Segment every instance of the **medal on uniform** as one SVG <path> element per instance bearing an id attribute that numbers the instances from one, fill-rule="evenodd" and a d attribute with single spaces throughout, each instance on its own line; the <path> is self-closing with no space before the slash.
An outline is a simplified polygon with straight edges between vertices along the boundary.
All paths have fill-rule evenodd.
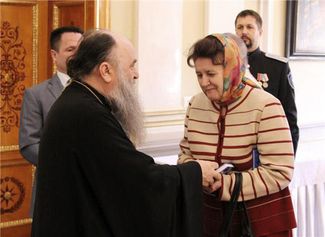
<path id="1" fill-rule="evenodd" d="M 268 86 L 268 81 L 269 81 L 268 77 L 266 73 L 258 73 L 257 76 L 257 80 L 261 85 L 263 88 L 267 88 Z"/>

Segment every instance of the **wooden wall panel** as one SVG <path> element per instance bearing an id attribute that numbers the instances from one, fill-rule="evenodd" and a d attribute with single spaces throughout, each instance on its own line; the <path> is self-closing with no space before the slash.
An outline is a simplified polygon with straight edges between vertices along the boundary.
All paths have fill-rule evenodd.
<path id="1" fill-rule="evenodd" d="M 26 87 L 30 87 L 33 83 L 33 69 L 33 63 L 37 62 L 33 58 L 36 49 L 33 46 L 33 30 L 35 30 L 33 22 L 33 14 L 36 10 L 35 5 L 22 5 L 18 8 L 13 4 L 1 5 L 1 31 L 0 46 L 1 62 L 1 105 L 0 109 L 1 113 L 1 146 L 9 147 L 17 144 L 18 139 L 19 119 L 19 115 L 24 91 Z"/>
<path id="2" fill-rule="evenodd" d="M 63 2 L 59 1 L 61 2 L 54 2 L 53 5 L 53 13 L 54 11 L 53 21 L 55 25 L 54 28 L 58 26 L 71 25 L 79 27 L 83 29 L 85 29 L 85 19 L 84 12 L 85 10 L 84 5 L 86 5 L 82 2 Z"/>
<path id="3" fill-rule="evenodd" d="M 38 79 L 41 74 L 46 75 L 46 70 L 38 70 L 39 61 L 42 54 L 39 54 L 39 47 L 43 45 L 38 45 L 42 31 L 39 27 L 39 12 L 42 7 L 36 1 L 1 1 L 0 6 L 1 15 L 0 22 L 0 28 L 1 32 L 0 36 L 1 74 L 1 88 L 0 92 L 1 100 L 0 110 L 1 126 L 1 176 L 0 180 L 1 190 L 1 222 L 0 227 L 2 236 L 30 236 L 30 232 L 31 220 L 29 216 L 31 200 L 31 196 L 33 173 L 32 165 L 22 158 L 19 152 L 18 141 L 18 136 L 20 113 L 24 91 L 27 88 L 39 82 Z M 41 59 L 46 62 L 47 54 L 46 57 Z"/>
<path id="4" fill-rule="evenodd" d="M 11 152 L 5 152 L 2 160 L 1 169 L 1 222 L 7 222 L 20 220 L 28 218 L 30 209 L 31 197 L 32 186 L 31 185 L 33 177 L 32 171 L 32 167 L 27 161 L 23 160 L 18 153 L 13 151 Z"/>
<path id="5" fill-rule="evenodd" d="M 38 27 L 37 53 L 38 57 L 37 72 L 37 80 L 35 84 L 37 84 L 43 81 L 48 79 L 49 72 L 52 69 L 48 67 L 48 59 L 50 56 L 50 43 L 49 45 L 50 32 L 49 34 L 51 28 L 49 26 L 49 21 L 48 2 L 46 1 L 37 1 L 38 11 L 38 19 L 37 23 Z"/>
<path id="6" fill-rule="evenodd" d="M 28 225 L 19 225 L 15 227 L 15 229 L 10 228 L 6 228 L 2 229 L 1 230 L 2 237 L 30 237 L 31 235 L 31 226 L 30 224 Z"/>
<path id="7" fill-rule="evenodd" d="M 63 6 L 60 8 L 59 21 L 59 25 L 72 25 L 77 26 L 83 28 L 84 24 L 84 13 L 83 15 L 84 9 L 84 4 L 81 3 L 81 4 L 69 6 Z"/>
<path id="8" fill-rule="evenodd" d="M 95 16 L 95 1 L 86 1 L 85 4 L 85 25 L 84 23 L 85 28 L 83 28 L 87 30 L 91 29 L 94 29 L 96 25 L 96 21 L 95 19 L 99 16 Z M 104 11 L 105 11 L 105 9 L 101 9 Z M 108 2 L 107 5 L 108 7 Z"/>
<path id="9" fill-rule="evenodd" d="M 15 152 L 6 152 L 2 154 L 10 160 L 2 160 L 1 169 L 1 223 L 1 236 L 6 237 L 14 236 L 17 237 L 30 237 L 31 225 L 32 220 L 29 216 L 31 200 L 33 169 L 31 165 L 20 157 L 19 153 Z"/>

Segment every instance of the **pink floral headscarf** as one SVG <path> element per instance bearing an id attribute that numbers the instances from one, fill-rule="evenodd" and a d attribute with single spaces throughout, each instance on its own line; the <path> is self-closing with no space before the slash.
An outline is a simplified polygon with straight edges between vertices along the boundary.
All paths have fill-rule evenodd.
<path id="1" fill-rule="evenodd" d="M 223 94 L 221 100 L 218 102 L 221 104 L 227 104 L 231 103 L 240 97 L 245 86 L 246 83 L 254 87 L 256 87 L 255 83 L 251 83 L 249 79 L 244 78 L 246 67 L 240 55 L 240 50 L 236 42 L 231 38 L 227 35 L 221 34 L 211 34 L 215 37 L 221 42 L 224 47 L 224 73 Z"/>

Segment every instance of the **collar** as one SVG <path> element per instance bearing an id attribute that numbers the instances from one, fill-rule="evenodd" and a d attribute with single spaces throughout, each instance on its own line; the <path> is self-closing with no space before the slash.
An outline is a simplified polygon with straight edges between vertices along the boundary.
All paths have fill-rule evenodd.
<path id="1" fill-rule="evenodd" d="M 88 84 L 87 83 L 75 80 L 72 80 L 71 85 L 75 85 L 80 87 L 81 88 L 82 88 L 88 92 L 100 103 L 106 107 L 108 107 L 111 111 L 112 106 L 110 102 L 107 99 L 107 98 L 100 93 L 94 88 Z"/>
<path id="2" fill-rule="evenodd" d="M 68 75 L 59 71 L 57 71 L 57 75 L 63 87 L 67 86 L 67 84 L 70 78 Z"/>
<path id="3" fill-rule="evenodd" d="M 249 64 L 254 63 L 252 62 L 257 62 L 259 59 L 262 53 L 262 52 L 259 47 L 257 49 L 252 52 L 248 53 L 248 60 Z"/>
<path id="4" fill-rule="evenodd" d="M 253 88 L 248 84 L 244 84 L 244 87 L 242 91 L 241 97 L 240 97 L 228 104 L 219 104 L 211 102 L 212 106 L 218 111 L 220 111 L 222 107 L 226 107 L 226 109 L 227 113 L 232 111 L 243 103 L 246 99 L 250 93 L 254 88 Z"/>
<path id="5" fill-rule="evenodd" d="M 257 49 L 253 51 L 248 53 L 249 58 L 250 57 L 253 57 L 260 54 L 261 52 L 260 48 L 258 47 Z"/>

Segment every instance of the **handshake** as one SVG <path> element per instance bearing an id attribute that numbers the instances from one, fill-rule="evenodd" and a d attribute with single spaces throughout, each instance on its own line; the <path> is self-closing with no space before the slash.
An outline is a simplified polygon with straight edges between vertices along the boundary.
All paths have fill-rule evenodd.
<path id="1" fill-rule="evenodd" d="M 225 164 L 219 167 L 219 165 L 215 162 L 208 161 L 196 160 L 200 165 L 201 166 L 202 174 L 202 182 L 203 188 L 207 191 L 211 193 L 216 191 L 217 190 L 221 187 L 222 183 L 221 179 L 222 179 L 221 173 L 223 173 L 228 171 L 234 166 L 231 164 Z"/>

